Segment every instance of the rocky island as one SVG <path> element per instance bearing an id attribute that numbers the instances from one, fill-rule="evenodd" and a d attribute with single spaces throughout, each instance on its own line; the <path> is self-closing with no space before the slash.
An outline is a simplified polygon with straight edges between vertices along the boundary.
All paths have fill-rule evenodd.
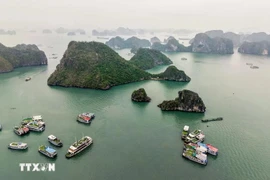
<path id="1" fill-rule="evenodd" d="M 120 27 L 115 30 L 105 30 L 103 31 L 93 30 L 92 33 L 93 36 L 121 36 L 123 35 L 128 36 L 132 36 L 137 34 L 137 32 L 135 30 L 127 28 L 121 27 Z"/>
<path id="2" fill-rule="evenodd" d="M 161 43 L 161 40 L 157 37 L 152 37 L 150 40 L 150 41 L 152 44 L 157 43 Z"/>
<path id="3" fill-rule="evenodd" d="M 185 72 L 181 70 L 179 70 L 174 66 L 169 66 L 163 73 L 152 75 L 152 79 L 155 80 L 163 80 L 172 81 L 187 82 L 191 81 L 191 78 L 185 74 Z"/>
<path id="4" fill-rule="evenodd" d="M 97 42 L 77 42 L 73 41 L 69 43 L 68 48 L 56 69 L 54 73 L 49 77 L 48 81 L 48 85 L 56 86 L 71 87 L 89 88 L 96 89 L 102 89 L 104 90 L 109 89 L 114 86 L 128 83 L 138 81 L 149 79 L 151 78 L 151 74 L 148 73 L 131 64 L 127 61 L 121 57 L 113 50 L 104 44 Z"/>
<path id="5" fill-rule="evenodd" d="M 11 48 L 12 47 L 7 47 L 0 43 L 0 73 L 9 72 L 13 70 L 15 68 L 28 66 L 32 66 L 47 65 L 47 58 L 44 52 L 39 50 L 37 46 L 35 45 L 29 45 L 21 44 Z"/>
<path id="6" fill-rule="evenodd" d="M 74 32 L 68 32 L 67 35 L 70 36 L 75 36 L 77 34 Z"/>
<path id="7" fill-rule="evenodd" d="M 229 39 L 217 37 L 213 38 L 210 38 L 207 34 L 203 33 L 200 33 L 196 35 L 193 42 L 192 43 L 192 52 L 200 53 L 204 53 L 223 54 L 232 54 L 234 53 L 233 49 L 234 47 L 233 42 Z"/>
<path id="8" fill-rule="evenodd" d="M 145 48 L 141 48 L 139 49 L 138 49 L 135 55 L 131 58 L 129 62 L 133 64 L 141 69 L 145 70 L 150 69 L 159 65 L 167 65 L 172 64 L 172 61 L 166 56 L 160 52 L 161 51 Z"/>
<path id="9" fill-rule="evenodd" d="M 10 30 L 6 31 L 2 29 L 0 29 L 0 35 L 16 35 L 16 31 L 14 30 Z"/>
<path id="10" fill-rule="evenodd" d="M 147 94 L 144 88 L 140 88 L 140 89 L 134 91 L 131 96 L 132 101 L 139 102 L 150 102 L 151 100 L 151 98 L 147 96 Z"/>
<path id="11" fill-rule="evenodd" d="M 106 42 L 106 46 L 107 45 L 113 49 L 117 49 L 117 50 L 121 49 L 132 48 L 136 47 L 137 48 L 148 47 L 152 46 L 151 45 L 150 41 L 149 41 L 145 39 L 140 39 L 134 36 L 125 40 L 122 38 L 118 36 L 114 38 L 112 38 Z"/>
<path id="12" fill-rule="evenodd" d="M 266 41 L 261 41 L 263 42 L 245 42 L 239 47 L 238 52 L 243 54 L 247 54 L 262 55 L 270 55 L 269 52 L 270 54 L 270 42 Z"/>
<path id="13" fill-rule="evenodd" d="M 198 94 L 189 90 L 178 91 L 178 97 L 174 100 L 164 101 L 160 104 L 157 106 L 159 107 L 164 111 L 180 111 L 189 112 L 204 113 L 206 110 L 206 108 L 203 101 L 199 96 Z"/>
<path id="14" fill-rule="evenodd" d="M 189 46 L 187 47 L 179 43 L 175 38 L 171 37 L 169 37 L 167 43 L 165 44 L 157 43 L 157 42 L 152 45 L 151 48 L 154 49 L 164 52 L 191 52 L 191 46 Z"/>
<path id="15" fill-rule="evenodd" d="M 53 32 L 49 29 L 45 29 L 41 32 L 44 34 L 51 34 Z"/>

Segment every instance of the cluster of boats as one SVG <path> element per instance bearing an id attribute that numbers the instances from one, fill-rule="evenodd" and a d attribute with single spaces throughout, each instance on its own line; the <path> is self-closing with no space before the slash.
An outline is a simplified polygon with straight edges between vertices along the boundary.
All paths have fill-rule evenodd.
<path id="1" fill-rule="evenodd" d="M 14 127 L 14 131 L 17 135 L 21 136 L 30 132 L 31 131 L 41 132 L 45 130 L 45 123 L 41 115 L 37 115 L 39 116 L 34 116 L 30 118 L 24 118 L 22 121 L 20 126 L 16 126 Z M 84 136 L 79 140 L 74 142 L 69 148 L 66 154 L 66 158 L 70 158 L 76 155 L 81 152 L 92 144 L 93 142 L 92 138 L 88 136 Z M 38 149 L 38 152 L 50 158 L 55 158 L 57 155 L 57 151 L 53 148 L 49 146 L 44 145 L 40 145 Z M 79 122 L 89 124 L 91 123 L 95 116 L 93 113 L 83 113 L 78 115 L 77 120 Z M 28 148 L 28 144 L 23 142 L 13 142 L 8 145 L 9 150 L 10 149 L 17 150 L 25 150 Z M 49 135 L 48 138 L 49 143 L 57 147 L 62 147 L 63 145 L 62 141 L 60 139 L 53 135 Z"/>
<path id="2" fill-rule="evenodd" d="M 41 115 L 37 115 L 39 116 L 35 116 L 28 118 L 24 118 L 19 126 L 15 126 L 13 129 L 16 134 L 20 136 L 27 134 L 31 131 L 39 132 L 43 132 L 45 129 L 45 123 Z"/>
<path id="3" fill-rule="evenodd" d="M 216 156 L 218 155 L 218 149 L 212 145 L 210 144 L 204 144 L 203 142 L 205 138 L 205 137 L 204 133 L 200 130 L 195 130 L 191 132 L 189 132 L 189 126 L 184 126 L 181 137 L 184 141 L 184 146 L 182 154 L 182 156 L 192 161 L 196 162 L 200 164 L 207 165 L 207 154 L 210 154 Z"/>

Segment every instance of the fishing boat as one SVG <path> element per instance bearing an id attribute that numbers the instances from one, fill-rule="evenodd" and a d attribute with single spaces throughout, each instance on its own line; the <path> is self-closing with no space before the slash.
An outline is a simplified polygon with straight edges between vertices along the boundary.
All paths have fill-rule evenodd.
<path id="1" fill-rule="evenodd" d="M 16 134 L 20 136 L 24 135 L 28 133 L 29 133 L 29 128 L 28 128 L 24 126 L 15 126 L 13 129 Z"/>
<path id="2" fill-rule="evenodd" d="M 216 121 L 220 121 L 224 119 L 221 117 L 216 117 L 218 118 L 207 119 L 203 119 L 200 121 L 205 122 Z"/>
<path id="3" fill-rule="evenodd" d="M 218 154 L 218 148 L 217 148 L 210 144 L 198 143 L 199 146 L 202 146 L 206 148 L 207 149 L 207 153 L 211 154 L 212 155 L 217 156 Z"/>
<path id="4" fill-rule="evenodd" d="M 187 143 L 189 144 L 185 143 L 184 146 L 185 149 L 193 149 L 197 151 L 199 151 L 203 153 L 207 153 L 208 150 L 209 149 L 203 146 L 198 145 L 200 144 L 192 143 Z"/>
<path id="5" fill-rule="evenodd" d="M 86 113 L 79 114 L 77 118 L 77 121 L 82 123 L 89 124 L 91 123 L 92 119 L 96 118 L 95 117 L 94 113 L 90 113 L 86 112 Z"/>
<path id="6" fill-rule="evenodd" d="M 192 137 L 187 136 L 184 140 L 185 143 L 191 143 L 189 142 L 194 143 L 195 143 L 195 144 L 201 141 L 198 141 L 200 140 L 195 137 L 192 138 Z"/>
<path id="7" fill-rule="evenodd" d="M 35 116 L 26 118 L 23 119 L 21 123 L 23 125 L 27 125 L 29 123 L 34 121 L 35 122 L 40 126 L 45 126 L 45 121 L 44 123 L 43 119 L 41 115 L 39 115 Z"/>
<path id="8" fill-rule="evenodd" d="M 31 77 L 28 77 L 24 80 L 26 81 L 30 81 L 31 79 Z"/>
<path id="9" fill-rule="evenodd" d="M 9 144 L 8 147 L 10 149 L 20 150 L 24 150 L 28 148 L 28 147 L 27 143 L 19 142 L 13 142 Z"/>
<path id="10" fill-rule="evenodd" d="M 34 121 L 32 121 L 26 125 L 27 129 L 28 127 L 30 131 L 41 132 L 45 130 L 45 127 L 42 125 L 41 125 Z"/>
<path id="11" fill-rule="evenodd" d="M 53 135 L 49 135 L 48 137 L 48 141 L 52 144 L 56 146 L 61 147 L 63 146 L 63 144 L 60 139 Z"/>
<path id="12" fill-rule="evenodd" d="M 205 137 L 204 133 L 202 132 L 204 131 L 199 130 L 195 130 L 188 135 L 190 138 L 196 138 L 200 141 L 198 142 L 203 142 Z"/>
<path id="13" fill-rule="evenodd" d="M 189 132 L 189 126 L 185 125 L 182 132 L 181 138 L 184 139 L 188 136 Z"/>
<path id="14" fill-rule="evenodd" d="M 41 145 L 38 150 L 40 153 L 50 158 L 53 158 L 57 156 L 57 154 L 56 150 L 55 150 L 52 148 L 48 146 L 42 145 Z"/>
<path id="15" fill-rule="evenodd" d="M 184 157 L 190 160 L 198 163 L 203 165 L 207 165 L 207 155 L 201 152 L 197 151 L 193 149 L 184 149 L 182 155 Z"/>
<path id="16" fill-rule="evenodd" d="M 88 136 L 84 136 L 83 138 L 78 141 L 74 142 L 69 148 L 65 156 L 67 157 L 65 158 L 70 158 L 81 152 L 92 144 L 93 142 L 92 138 Z"/>

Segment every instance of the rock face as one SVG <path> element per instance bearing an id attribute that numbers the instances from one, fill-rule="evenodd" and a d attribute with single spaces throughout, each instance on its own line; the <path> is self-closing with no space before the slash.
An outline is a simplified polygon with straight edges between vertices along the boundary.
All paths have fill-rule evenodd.
<path id="1" fill-rule="evenodd" d="M 161 43 L 160 39 L 156 37 L 154 37 L 150 39 L 150 41 L 152 44 L 155 43 Z"/>
<path id="2" fill-rule="evenodd" d="M 150 69 L 159 65 L 167 65 L 172 64 L 172 61 L 166 56 L 159 51 L 151 49 L 143 48 L 139 48 L 136 53 L 130 60 L 130 62 L 141 69 L 145 70 Z"/>
<path id="3" fill-rule="evenodd" d="M 37 46 L 35 45 L 26 45 L 24 44 L 18 45 L 12 48 L 4 46 L 4 45 L 0 43 L 0 73 L 13 71 L 12 70 L 15 68 L 28 66 L 32 66 L 47 65 L 47 58 L 44 52 L 39 50 Z"/>
<path id="4" fill-rule="evenodd" d="M 231 40 L 223 38 L 215 37 L 217 38 L 211 38 L 207 35 L 204 33 L 200 33 L 196 35 L 192 44 L 192 52 L 200 53 L 204 53 L 223 54 L 232 54 L 234 53 L 233 48 L 233 43 Z"/>
<path id="5" fill-rule="evenodd" d="M 131 98 L 133 101 L 140 102 L 150 102 L 151 100 L 151 98 L 147 96 L 147 93 L 146 93 L 144 88 L 139 88 L 141 89 L 136 90 L 132 93 Z"/>
<path id="6" fill-rule="evenodd" d="M 44 29 L 43 32 L 43 34 L 51 34 L 52 32 L 52 31 L 48 29 Z"/>
<path id="7" fill-rule="evenodd" d="M 186 72 L 177 69 L 175 66 L 169 66 L 163 73 L 152 75 L 152 79 L 159 80 L 176 81 L 183 82 L 187 82 L 191 81 L 191 78 L 184 73 Z"/>
<path id="8" fill-rule="evenodd" d="M 189 112 L 204 113 L 206 110 L 206 108 L 203 101 L 199 96 L 198 94 L 189 90 L 178 91 L 178 98 L 174 99 L 176 100 L 164 101 L 160 104 L 157 106 L 159 107 L 164 111 L 180 111 Z"/>
<path id="9" fill-rule="evenodd" d="M 264 41 L 260 42 L 245 42 L 239 47 L 238 52 L 245 54 L 263 55 L 270 55 L 270 42 Z"/>
<path id="10" fill-rule="evenodd" d="M 132 37 L 125 40 L 122 38 L 118 36 L 114 38 L 113 38 L 106 42 L 107 43 L 105 44 L 114 49 L 118 49 L 133 48 L 150 47 L 151 45 L 151 44 L 148 40 L 144 39 L 140 39 L 136 37 Z"/>
<path id="11" fill-rule="evenodd" d="M 179 43 L 175 38 L 171 37 L 168 41 L 167 44 L 155 43 L 150 47 L 153 49 L 158 50 L 164 52 L 190 52 L 191 50 L 191 46 L 187 47 Z"/>
<path id="12" fill-rule="evenodd" d="M 77 42 L 73 41 L 69 43 L 68 48 L 56 69 L 54 73 L 49 77 L 48 81 L 48 85 L 52 85 L 68 87 L 77 87 L 84 88 L 101 89 L 105 90 L 110 88 L 114 86 L 147 79 L 150 79 L 151 76 L 152 75 L 132 65 L 121 57 L 114 51 L 103 43 L 93 42 Z"/>

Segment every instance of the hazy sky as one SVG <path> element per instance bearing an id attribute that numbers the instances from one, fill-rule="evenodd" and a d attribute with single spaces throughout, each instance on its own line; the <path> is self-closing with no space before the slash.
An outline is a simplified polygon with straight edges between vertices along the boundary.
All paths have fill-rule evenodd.
<path id="1" fill-rule="evenodd" d="M 17 28 L 44 28 L 42 27 L 54 28 L 62 26 L 68 28 L 79 27 L 87 29 L 98 28 L 115 28 L 119 26 L 134 28 L 167 28 L 196 29 L 200 30 L 215 29 L 234 30 L 236 31 L 244 29 L 254 29 L 264 31 L 270 31 L 270 24 L 268 19 L 270 16 L 270 0 L 180 0 L 0 0 L 0 29 Z"/>

